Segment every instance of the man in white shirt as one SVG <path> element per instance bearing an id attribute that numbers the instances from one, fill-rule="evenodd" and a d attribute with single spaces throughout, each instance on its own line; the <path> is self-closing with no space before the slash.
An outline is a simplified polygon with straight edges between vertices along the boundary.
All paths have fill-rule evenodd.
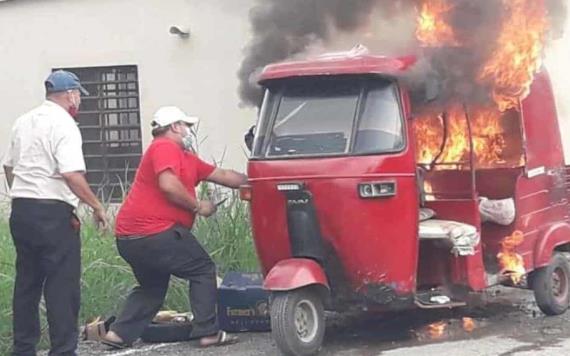
<path id="1" fill-rule="evenodd" d="M 103 206 L 92 192 L 84 176 L 85 164 L 82 152 L 82 140 L 80 131 L 74 118 L 78 111 L 81 100 L 81 93 L 88 94 L 81 85 L 76 75 L 65 71 L 56 71 L 45 80 L 46 100 L 42 105 L 18 118 L 13 126 L 9 147 L 3 162 L 12 200 L 12 210 L 10 218 L 10 228 L 17 254 L 13 307 L 13 356 L 36 355 L 36 345 L 40 338 L 39 303 L 43 292 L 46 305 L 51 344 L 50 355 L 75 356 L 78 337 L 78 315 L 80 303 L 80 276 L 81 272 L 79 222 L 74 213 L 80 200 L 92 207 L 96 221 L 105 227 L 107 223 Z"/>

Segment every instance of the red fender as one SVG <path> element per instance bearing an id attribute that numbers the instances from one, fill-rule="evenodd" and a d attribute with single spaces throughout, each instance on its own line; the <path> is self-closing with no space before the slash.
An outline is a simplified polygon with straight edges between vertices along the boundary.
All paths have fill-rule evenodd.
<path id="1" fill-rule="evenodd" d="M 293 258 L 291 259 L 283 260 L 278 263 L 270 270 L 265 279 L 263 287 L 267 290 L 274 291 L 288 291 L 311 285 L 321 285 L 329 289 L 327 278 L 323 268 L 316 262 L 310 259 L 300 258 Z"/>
<path id="2" fill-rule="evenodd" d="M 535 268 L 539 268 L 548 265 L 554 251 L 557 246 L 570 243 L 570 225 L 566 223 L 558 223 L 549 227 L 536 242 L 534 254 L 535 258 Z"/>

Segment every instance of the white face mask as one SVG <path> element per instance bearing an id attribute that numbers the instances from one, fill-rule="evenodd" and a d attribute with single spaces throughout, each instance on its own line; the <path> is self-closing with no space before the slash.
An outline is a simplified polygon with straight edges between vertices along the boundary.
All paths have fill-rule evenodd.
<path id="1" fill-rule="evenodd" d="M 185 127 L 186 134 L 182 137 L 182 143 L 185 151 L 193 151 L 193 143 L 192 132 L 190 128 L 186 126 Z"/>

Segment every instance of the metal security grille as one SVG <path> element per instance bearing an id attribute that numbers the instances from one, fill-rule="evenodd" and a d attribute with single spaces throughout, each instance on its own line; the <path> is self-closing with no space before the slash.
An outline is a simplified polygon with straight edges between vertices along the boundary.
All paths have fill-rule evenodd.
<path id="1" fill-rule="evenodd" d="M 87 169 L 87 179 L 91 187 L 104 202 L 121 202 L 134 178 L 135 171 L 139 164 L 142 152 L 142 148 L 138 72 L 136 66 L 114 66 L 110 67 L 73 68 L 66 69 L 76 74 L 91 95 L 83 96 L 78 120 L 83 139 L 83 148 Z"/>

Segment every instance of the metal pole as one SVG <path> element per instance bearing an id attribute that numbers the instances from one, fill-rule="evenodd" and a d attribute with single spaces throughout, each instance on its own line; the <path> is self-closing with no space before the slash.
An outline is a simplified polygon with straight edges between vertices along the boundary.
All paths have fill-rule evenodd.
<path id="1" fill-rule="evenodd" d="M 475 155 L 472 134 L 472 130 L 471 126 L 470 117 L 467 104 L 464 101 L 463 108 L 465 113 L 465 117 L 467 122 L 468 135 L 469 135 L 470 156 L 471 182 L 471 190 L 472 198 L 475 199 L 476 197 L 476 178 Z"/>

